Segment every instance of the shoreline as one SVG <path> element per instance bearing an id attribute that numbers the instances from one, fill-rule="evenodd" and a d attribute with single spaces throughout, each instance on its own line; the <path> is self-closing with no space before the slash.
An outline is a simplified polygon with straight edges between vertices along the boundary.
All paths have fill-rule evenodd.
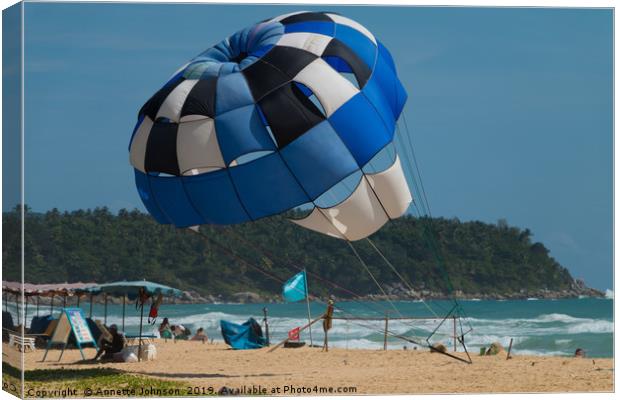
<path id="1" fill-rule="evenodd" d="M 454 299 L 461 301 L 520 301 L 590 299 L 603 299 L 614 300 L 601 293 L 591 294 L 581 294 L 558 292 L 539 293 L 484 294 L 463 294 L 453 297 L 437 293 L 433 293 L 423 296 L 395 295 L 371 294 L 354 298 L 346 298 L 335 296 L 330 296 L 336 302 L 361 301 L 410 301 L 414 302 L 431 301 L 450 301 Z M 264 296 L 251 292 L 245 292 L 241 295 L 226 296 L 222 295 L 204 297 L 191 292 L 185 292 L 184 298 L 166 298 L 166 304 L 286 304 L 279 295 Z M 107 296 L 108 305 L 122 305 L 122 297 Z M 105 303 L 103 296 L 95 296 L 92 303 L 101 305 Z M 50 298 L 40 297 L 40 305 L 50 305 Z M 316 297 L 316 301 L 327 302 L 328 297 Z M 67 302 L 75 303 L 74 297 L 67 297 Z M 86 298 L 82 298 L 81 302 L 86 304 L 90 301 Z M 57 299 L 61 296 L 56 296 L 55 306 L 61 305 Z"/>
<path id="2" fill-rule="evenodd" d="M 91 363 L 80 361 L 79 350 L 67 349 L 61 361 L 56 362 L 60 350 L 52 350 L 46 363 L 40 362 L 43 353 L 41 349 L 25 354 L 26 388 L 37 383 L 28 378 L 45 374 L 47 387 L 84 387 L 78 376 L 97 376 L 103 369 L 116 371 L 118 375 L 155 380 L 164 385 L 176 385 L 182 389 L 187 387 L 204 388 L 206 393 L 182 393 L 192 395 L 216 394 L 223 388 L 233 390 L 256 387 L 267 388 L 269 395 L 310 395 L 327 393 L 270 392 L 287 385 L 296 388 L 351 388 L 350 394 L 510 393 L 519 392 L 609 392 L 613 390 L 613 358 L 582 358 L 551 356 L 514 355 L 507 361 L 505 352 L 491 356 L 471 355 L 473 364 L 466 364 L 442 355 L 424 350 L 374 350 L 330 348 L 329 352 L 322 352 L 320 348 L 279 349 L 270 353 L 267 349 L 230 351 L 224 343 L 206 344 L 198 342 L 156 340 L 157 358 L 151 361 L 136 363 Z M 18 362 L 19 353 L 4 344 L 5 362 Z M 103 380 L 99 383 L 89 383 L 91 389 L 114 389 L 118 387 L 106 387 Z M 94 356 L 94 349 L 88 348 L 84 350 L 87 357 Z M 58 374 L 59 380 L 54 380 L 54 374 Z"/>
<path id="3" fill-rule="evenodd" d="M 166 298 L 166 304 L 175 305 L 189 304 L 228 305 L 259 304 L 289 304 L 281 299 L 276 300 L 274 299 L 264 298 L 254 301 L 237 301 L 234 299 L 219 299 L 215 300 L 207 299 L 199 299 L 187 300 L 171 298 Z M 604 296 L 598 296 L 556 297 L 544 297 L 546 298 L 516 296 L 512 297 L 471 296 L 457 298 L 458 301 L 510 301 L 567 300 L 595 299 L 604 300 L 614 300 Z M 440 297 L 415 298 L 398 296 L 371 295 L 357 298 L 343 298 L 333 297 L 335 302 L 366 301 L 370 302 L 379 301 L 393 301 L 416 302 L 441 301 L 452 301 L 452 297 Z M 122 298 L 115 298 L 110 296 L 108 299 L 108 305 L 122 305 Z M 105 301 L 101 299 L 94 299 L 93 304 L 104 305 Z M 50 300 L 45 301 L 41 300 L 39 306 L 50 306 Z M 319 298 L 310 302 L 319 301 L 327 304 L 328 298 Z M 67 300 L 67 307 L 75 306 L 75 300 Z M 62 308 L 62 304 L 54 301 L 55 308 Z M 88 303 L 88 300 L 82 299 L 81 304 Z M 9 307 L 14 307 L 15 304 L 9 303 Z"/>

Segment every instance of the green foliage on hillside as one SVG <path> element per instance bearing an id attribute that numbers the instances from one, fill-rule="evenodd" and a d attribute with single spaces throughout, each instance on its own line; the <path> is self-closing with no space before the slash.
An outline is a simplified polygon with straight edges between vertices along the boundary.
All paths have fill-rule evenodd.
<path id="1" fill-rule="evenodd" d="M 103 282 L 124 279 L 147 279 L 203 294 L 229 294 L 241 291 L 253 291 L 265 294 L 280 293 L 281 284 L 208 243 L 200 236 L 192 232 L 158 224 L 148 215 L 138 211 L 121 210 L 116 216 L 104 208 L 68 212 L 50 211 L 43 214 L 26 211 L 25 230 L 25 251 L 26 281 L 34 283 L 89 281 Z M 455 289 L 468 293 L 513 293 L 522 290 L 565 290 L 574 282 L 568 271 L 552 258 L 543 243 L 532 243 L 530 231 L 511 227 L 501 220 L 497 225 L 444 219 L 422 220 L 411 217 L 405 217 L 389 223 L 370 238 L 414 288 L 443 292 L 447 291 L 446 275 Z M 303 229 L 280 216 L 231 227 L 203 227 L 201 231 L 282 280 L 292 276 L 297 265 L 360 295 L 378 293 L 378 289 L 345 242 Z M 5 280 L 19 280 L 20 221 L 18 212 L 3 213 L 3 271 Z M 353 243 L 376 278 L 384 284 L 395 284 L 401 281 L 365 240 Z M 311 292 L 322 295 L 330 293 L 346 298 L 348 294 L 314 278 Z M 445 270 L 427 243 L 431 233 L 434 237 L 446 266 Z"/>

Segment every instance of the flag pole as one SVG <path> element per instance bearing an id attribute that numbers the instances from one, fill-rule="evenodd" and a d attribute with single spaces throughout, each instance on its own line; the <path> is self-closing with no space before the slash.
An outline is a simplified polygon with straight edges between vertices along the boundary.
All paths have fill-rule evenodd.
<path id="1" fill-rule="evenodd" d="M 311 322 L 311 315 L 309 297 L 308 287 L 306 270 L 304 267 L 304 276 L 305 290 L 305 294 L 307 306 L 308 319 L 309 325 Z M 312 335 L 312 329 L 310 324 L 309 326 L 309 331 L 310 345 L 312 348 L 313 344 Z"/>

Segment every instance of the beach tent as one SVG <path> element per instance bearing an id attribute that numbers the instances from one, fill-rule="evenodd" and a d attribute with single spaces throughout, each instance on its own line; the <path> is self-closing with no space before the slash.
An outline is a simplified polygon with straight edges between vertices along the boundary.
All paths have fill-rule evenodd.
<path id="1" fill-rule="evenodd" d="M 223 320 L 220 321 L 221 331 L 224 341 L 234 349 L 237 350 L 262 348 L 266 345 L 266 341 L 263 335 L 260 324 L 254 318 L 249 318 L 244 324 L 237 324 Z"/>
<path id="2" fill-rule="evenodd" d="M 119 281 L 99 285 L 89 288 L 89 291 L 94 294 L 102 293 L 106 295 L 106 299 L 104 311 L 107 318 L 107 295 L 122 296 L 123 300 L 122 317 L 122 328 L 124 331 L 125 319 L 125 299 L 134 300 L 138 298 L 141 292 L 148 298 L 160 295 L 168 297 L 181 297 L 183 292 L 181 290 L 157 283 L 144 280 L 140 281 Z M 138 359 L 140 360 L 141 356 L 142 335 L 143 329 L 144 302 L 139 301 L 140 313 L 140 321 L 138 341 L 139 341 Z"/>

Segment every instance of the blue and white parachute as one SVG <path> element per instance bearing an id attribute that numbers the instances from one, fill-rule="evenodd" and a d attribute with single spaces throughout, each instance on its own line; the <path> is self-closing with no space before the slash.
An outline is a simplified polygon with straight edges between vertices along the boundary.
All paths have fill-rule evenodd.
<path id="1" fill-rule="evenodd" d="M 365 28 L 355 21 L 334 13 L 298 12 L 267 20 L 240 31 L 199 55 L 181 68 L 142 108 L 130 144 L 130 158 L 139 194 L 148 211 L 158 222 L 183 227 L 205 224 L 234 224 L 274 215 L 308 204 L 314 207 L 306 217 L 293 221 L 301 226 L 336 237 L 352 241 L 367 237 L 388 221 L 404 214 L 412 200 L 397 154 L 392 158 L 390 166 L 379 172 L 368 172 L 367 165 L 393 142 L 396 122 L 408 97 L 397 75 L 394 62 L 388 50 Z M 352 177 L 355 181 L 346 198 L 329 206 L 321 206 L 317 200 Z"/>

